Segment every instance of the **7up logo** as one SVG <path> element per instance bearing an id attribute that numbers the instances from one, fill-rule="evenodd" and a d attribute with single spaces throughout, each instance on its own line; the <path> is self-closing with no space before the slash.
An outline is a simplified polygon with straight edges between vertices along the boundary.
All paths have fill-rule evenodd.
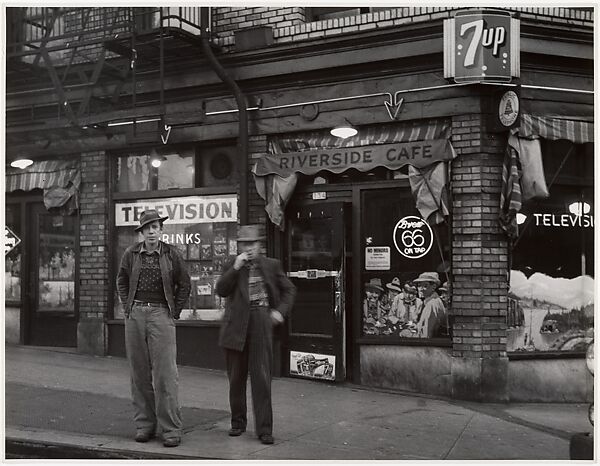
<path id="1" fill-rule="evenodd" d="M 483 18 L 463 24 L 460 28 L 460 37 L 466 37 L 472 30 L 472 35 L 465 54 L 463 64 L 464 67 L 471 67 L 475 65 L 475 59 L 478 48 L 480 46 L 490 49 L 493 56 L 498 58 L 500 47 L 505 44 L 507 35 L 505 27 L 500 26 L 489 28 L 485 28 L 485 23 Z M 460 44 L 458 48 L 463 48 Z"/>

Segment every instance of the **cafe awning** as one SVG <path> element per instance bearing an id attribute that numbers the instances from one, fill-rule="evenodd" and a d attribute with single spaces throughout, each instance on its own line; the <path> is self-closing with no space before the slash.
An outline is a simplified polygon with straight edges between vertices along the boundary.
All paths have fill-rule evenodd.
<path id="1" fill-rule="evenodd" d="M 44 189 L 44 203 L 47 209 L 60 207 L 71 201 L 70 210 L 77 208 L 78 191 L 81 183 L 81 174 L 79 162 L 74 160 L 47 160 L 43 161 L 37 161 L 29 167 L 22 169 L 8 167 L 6 171 L 6 192 L 12 192 L 17 190 L 30 191 L 34 189 Z"/>
<path id="2" fill-rule="evenodd" d="M 346 139 L 336 138 L 325 131 L 300 133 L 275 137 L 269 141 L 269 154 L 262 154 L 252 169 L 258 194 L 266 201 L 266 210 L 272 222 L 283 229 L 284 225 L 283 211 L 293 193 L 299 174 L 314 175 L 323 170 L 338 174 L 352 168 L 364 172 L 380 167 L 397 170 L 407 165 L 412 166 L 409 181 L 419 209 L 424 218 L 439 222 L 447 212 L 443 204 L 442 196 L 446 181 L 443 170 L 431 170 L 434 166 L 453 159 L 456 155 L 449 139 L 451 132 L 451 119 L 435 119 L 380 125 L 362 128 L 356 136 Z"/>

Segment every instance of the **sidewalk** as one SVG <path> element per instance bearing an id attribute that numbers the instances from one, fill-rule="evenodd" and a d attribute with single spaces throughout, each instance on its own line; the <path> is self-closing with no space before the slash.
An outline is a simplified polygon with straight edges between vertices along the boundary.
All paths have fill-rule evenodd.
<path id="1" fill-rule="evenodd" d="M 127 362 L 120 358 L 90 356 L 46 348 L 5 346 L 5 434 L 9 454 L 36 449 L 46 458 L 129 458 L 283 460 L 287 459 L 372 460 L 444 460 L 569 460 L 569 438 L 572 433 L 590 431 L 586 404 L 492 404 L 472 403 L 345 385 L 337 385 L 307 380 L 281 378 L 273 380 L 274 445 L 262 445 L 254 436 L 252 412 L 249 399 L 249 431 L 237 438 L 228 437 L 229 420 L 226 377 L 223 372 L 180 366 L 180 402 L 183 407 L 184 433 L 182 444 L 176 448 L 164 448 L 158 439 L 143 445 L 135 442 Z"/>

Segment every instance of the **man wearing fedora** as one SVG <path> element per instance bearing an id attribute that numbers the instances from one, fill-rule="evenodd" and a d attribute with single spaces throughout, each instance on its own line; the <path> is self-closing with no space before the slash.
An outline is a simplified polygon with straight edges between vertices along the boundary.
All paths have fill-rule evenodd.
<path id="1" fill-rule="evenodd" d="M 162 433 L 164 447 L 177 447 L 181 441 L 182 422 L 178 400 L 178 375 L 176 363 L 176 342 L 175 321 L 179 317 L 191 290 L 190 278 L 184 261 L 177 248 L 160 241 L 163 223 L 169 217 L 161 217 L 155 209 L 142 211 L 139 225 L 135 230 L 142 233 L 143 241 L 127 248 L 122 257 L 117 277 L 117 287 L 119 298 L 124 308 L 126 352 L 130 367 L 132 396 L 136 429 L 135 441 L 147 442 L 156 435 L 157 430 Z"/>
<path id="2" fill-rule="evenodd" d="M 239 254 L 228 262 L 216 284 L 216 292 L 219 296 L 227 298 L 224 317 L 219 338 L 219 345 L 224 348 L 229 382 L 229 398 L 231 413 L 231 423 L 230 436 L 239 436 L 246 430 L 247 422 L 246 389 L 248 373 L 250 373 L 253 409 L 255 421 L 255 432 L 262 444 L 272 444 L 274 440 L 272 435 L 273 425 L 271 386 L 273 351 L 272 346 L 273 326 L 282 323 L 292 306 L 295 295 L 295 287 L 284 273 L 279 261 L 262 255 L 262 242 L 264 238 L 260 233 L 259 225 L 242 225 L 238 233 L 238 246 Z"/>
<path id="3" fill-rule="evenodd" d="M 441 327 L 445 320 L 445 307 L 443 302 L 436 291 L 437 288 L 441 283 L 437 272 L 425 272 L 420 274 L 414 281 L 423 300 L 423 307 L 416 328 L 418 338 L 430 338 L 440 336 Z"/>

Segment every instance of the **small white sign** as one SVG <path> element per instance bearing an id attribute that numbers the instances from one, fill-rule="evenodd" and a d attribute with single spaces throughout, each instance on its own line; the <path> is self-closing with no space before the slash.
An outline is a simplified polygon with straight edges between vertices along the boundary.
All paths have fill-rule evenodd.
<path id="1" fill-rule="evenodd" d="M 290 374 L 304 377 L 331 380 L 335 380 L 335 363 L 336 357 L 332 355 L 319 354 L 315 353 L 309 353 L 291 350 L 290 353 Z"/>
<path id="2" fill-rule="evenodd" d="M 312 199 L 315 200 L 325 200 L 327 197 L 326 192 L 313 192 L 312 195 Z"/>
<path id="3" fill-rule="evenodd" d="M 7 226 L 5 226 L 5 256 L 17 246 L 21 241 L 19 237 Z"/>
<path id="4" fill-rule="evenodd" d="M 390 251 L 390 247 L 384 246 L 378 246 L 372 247 L 370 246 L 365 248 L 365 270 L 390 270 L 391 266 L 390 258 L 391 256 Z"/>

